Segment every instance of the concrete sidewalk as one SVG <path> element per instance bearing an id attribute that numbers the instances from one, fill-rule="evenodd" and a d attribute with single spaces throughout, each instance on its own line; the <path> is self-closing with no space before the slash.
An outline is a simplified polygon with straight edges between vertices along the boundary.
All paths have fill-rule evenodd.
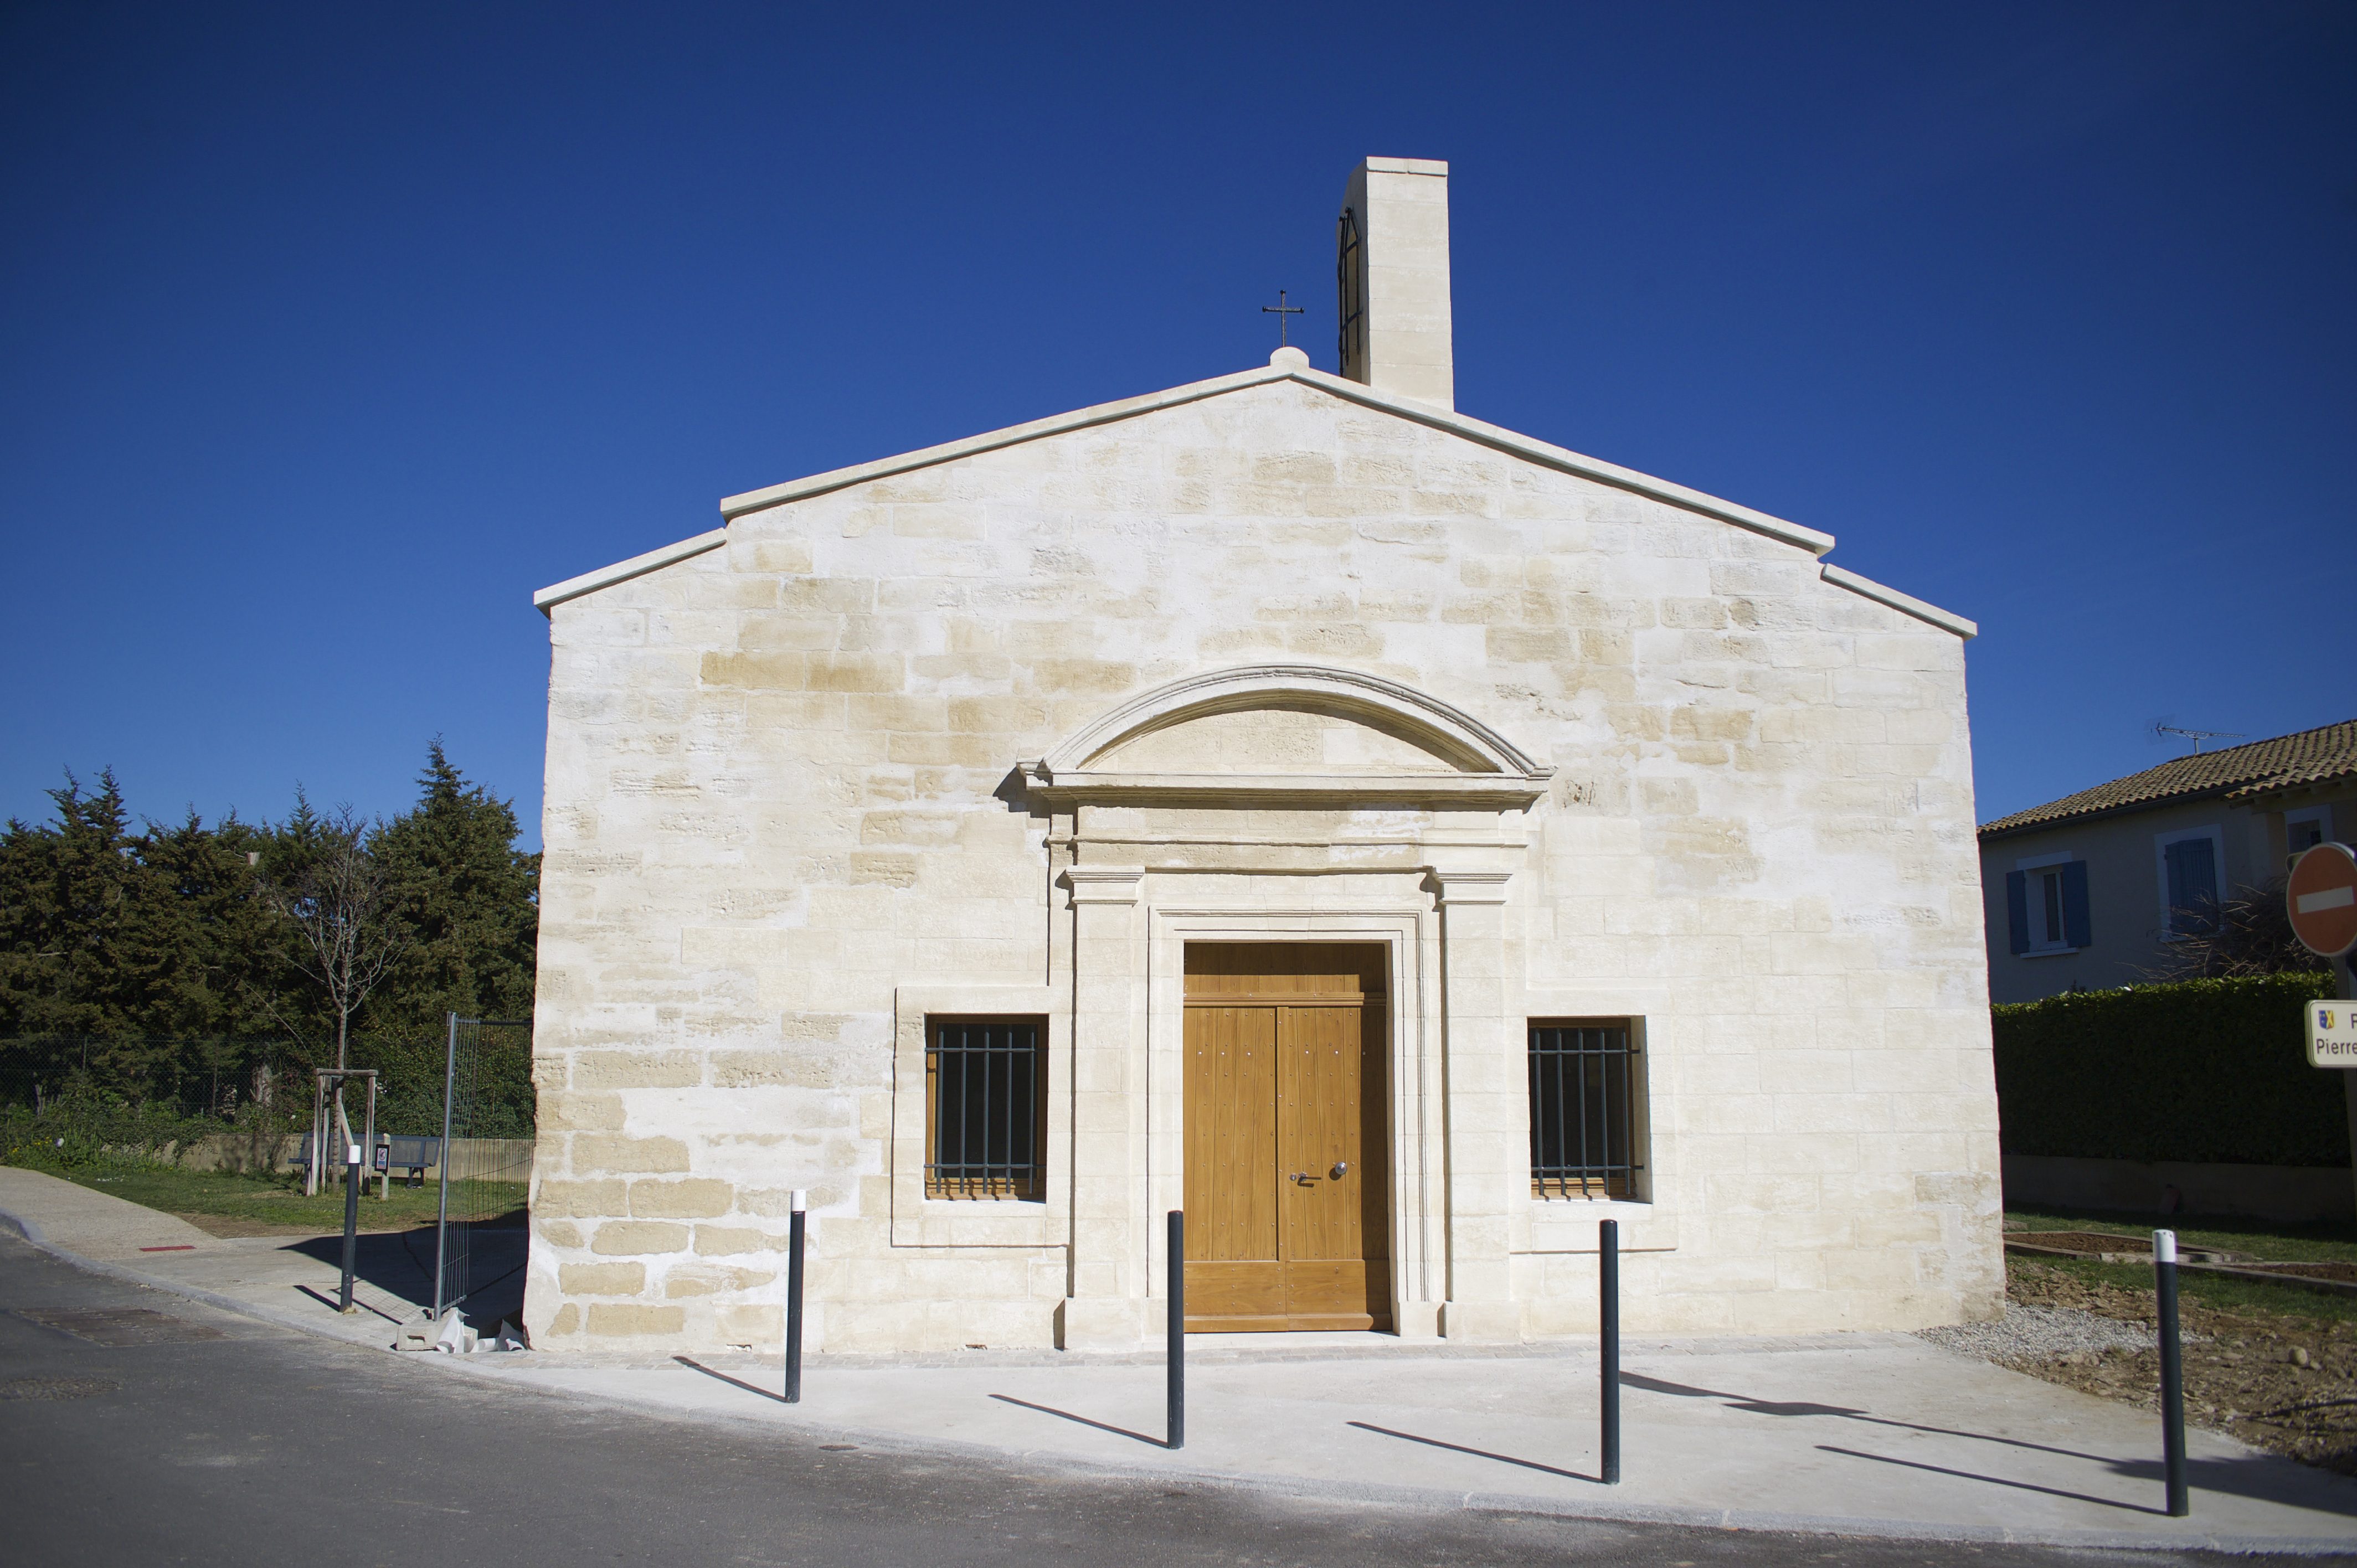
<path id="1" fill-rule="evenodd" d="M 11 1166 L 0 1166 L 0 1211 L 34 1217 L 51 1243 L 85 1259 L 142 1262 L 164 1253 L 209 1249 L 218 1244 L 214 1238 L 174 1217 L 38 1172 Z"/>
<path id="2" fill-rule="evenodd" d="M 2308 1552 L 2357 1551 L 2357 1483 L 2193 1431 L 2191 1519 L 2163 1516 L 2158 1421 L 2147 1413 L 2001 1369 L 1902 1335 L 1838 1334 L 1795 1339 L 1628 1341 L 1623 1346 L 1624 1484 L 1609 1489 L 1596 1480 L 1598 1390 L 1593 1340 L 1484 1349 L 1362 1335 L 1190 1336 L 1187 1447 L 1161 1447 L 1164 1390 L 1160 1357 L 994 1351 L 907 1359 L 808 1357 L 802 1404 L 781 1403 L 778 1357 L 699 1357 L 643 1363 L 544 1353 L 410 1358 L 422 1375 L 476 1375 L 526 1390 L 632 1405 L 679 1416 L 803 1431 L 875 1449 L 1009 1454 L 1062 1466 L 1440 1507 L 1946 1539 Z M 426 1294 L 415 1248 L 384 1236 L 362 1261 L 371 1311 L 336 1315 L 336 1241 L 212 1240 L 188 1251 L 96 1259 L 103 1270 L 335 1337 L 383 1346 Z M 130 1238 L 140 1220 L 101 1217 L 111 1198 L 27 1172 L 0 1172 L 0 1210 L 57 1251 L 60 1235 Z"/>

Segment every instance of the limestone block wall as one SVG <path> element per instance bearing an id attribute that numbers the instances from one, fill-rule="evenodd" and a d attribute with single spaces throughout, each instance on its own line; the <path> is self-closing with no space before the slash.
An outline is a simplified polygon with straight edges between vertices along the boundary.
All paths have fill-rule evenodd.
<path id="1" fill-rule="evenodd" d="M 1050 1344 L 1071 1282 L 1071 1237 L 1102 1218 L 1061 1208 L 969 1245 L 896 1243 L 891 1162 L 897 1116 L 895 992 L 909 986 L 1070 988 L 1074 912 L 1057 883 L 1056 818 L 1026 797 L 1018 765 L 1157 682 L 1259 660 L 1312 662 L 1383 676 L 1460 708 L 1556 769 L 1548 796 L 1505 824 L 1523 842 L 1494 919 L 1524 1011 L 1645 1019 L 1650 1202 L 1628 1205 L 1627 1324 L 1641 1332 L 1903 1327 L 1993 1314 L 2001 1299 L 1996 1137 L 1961 641 L 1954 634 L 1833 585 L 1800 547 L 1284 379 L 787 501 L 734 520 L 723 546 L 554 607 L 536 1054 L 542 1115 L 527 1321 L 544 1344 L 775 1344 L 788 1189 L 811 1191 L 813 1332 L 827 1349 Z M 1607 1207 L 1508 1195 L 1501 1219 L 1523 1333 L 1572 1332 L 1592 1325 L 1595 1217 Z M 1238 718 L 1240 744 L 1318 748 L 1325 772 L 1415 765 L 1374 744 Z"/>

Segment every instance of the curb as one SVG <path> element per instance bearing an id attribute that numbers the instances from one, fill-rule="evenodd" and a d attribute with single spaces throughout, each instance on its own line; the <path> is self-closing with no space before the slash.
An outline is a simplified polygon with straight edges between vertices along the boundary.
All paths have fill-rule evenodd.
<path id="1" fill-rule="evenodd" d="M 348 1338 L 329 1332 L 294 1315 L 199 1287 L 155 1276 L 122 1265 L 81 1256 L 48 1240 L 38 1223 L 10 1210 L 0 1208 L 0 1224 L 17 1232 L 23 1240 L 43 1252 L 75 1268 L 121 1282 L 168 1294 L 328 1341 L 366 1348 L 375 1348 L 369 1341 Z"/>
<path id="2" fill-rule="evenodd" d="M 1514 1515 L 1543 1519 L 1675 1525 L 1756 1532 L 2141 1552 L 2193 1552 L 2306 1557 L 2349 1555 L 2345 1539 L 2213 1534 L 2166 1536 L 2101 1530 L 2038 1531 L 1919 1521 L 1646 1505 L 1568 1505 L 1559 1500 L 1503 1492 L 1459 1492 L 1361 1482 L 1327 1481 L 1087 1459 L 1052 1449 L 1008 1449 L 947 1439 L 917 1440 L 897 1433 L 696 1410 L 626 1393 L 542 1387 L 522 1380 L 530 1369 L 479 1366 L 454 1356 L 410 1356 L 331 1333 L 290 1314 L 76 1254 L 49 1241 L 38 1223 L 1 1208 L 0 1221 L 42 1252 L 86 1272 L 188 1299 L 333 1343 L 382 1354 L 545 1398 L 615 1406 L 675 1422 L 720 1425 L 770 1435 L 857 1438 L 863 1447 L 911 1455 L 954 1455 L 993 1462 L 1051 1466 L 1070 1475 L 1109 1479 L 1180 1480 L 1211 1489 L 1320 1500 L 1361 1502 L 1422 1511 Z"/>
<path id="3" fill-rule="evenodd" d="M 594 1405 L 611 1405 L 677 1422 L 720 1424 L 763 1435 L 857 1439 L 862 1447 L 914 1457 L 951 1456 L 1044 1466 L 1082 1477 L 1128 1480 L 1181 1481 L 1212 1489 L 1317 1500 L 1358 1502 L 1428 1512 L 1504 1514 L 1566 1520 L 1663 1524 L 1747 1531 L 1979 1544 L 2007 1544 L 2149 1552 L 2211 1552 L 2241 1555 L 2347 1556 L 2351 1545 L 2340 1539 L 2217 1534 L 2163 1536 L 2102 1530 L 2040 1531 L 1918 1521 L 1648 1505 L 1579 1504 L 1507 1492 L 1460 1492 L 1361 1482 L 1317 1480 L 1085 1458 L 1054 1449 L 1009 1449 L 945 1438 L 920 1440 L 877 1429 L 696 1410 L 628 1393 L 539 1387 L 522 1381 L 531 1369 L 479 1366 L 453 1358 L 436 1358 L 441 1369 L 505 1383 L 524 1392 Z"/>

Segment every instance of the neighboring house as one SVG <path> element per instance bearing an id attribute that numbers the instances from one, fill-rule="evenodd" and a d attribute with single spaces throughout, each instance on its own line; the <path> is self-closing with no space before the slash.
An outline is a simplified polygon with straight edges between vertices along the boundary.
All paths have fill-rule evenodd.
<path id="1" fill-rule="evenodd" d="M 1190 1328 L 1368 1329 L 1484 1342 L 1594 1330 L 1600 1219 L 1620 1223 L 1628 1326 L 1650 1334 L 1901 1329 L 1996 1316 L 2003 1299 L 1997 1128 L 1972 819 L 1963 618 L 1825 563 L 1830 536 L 1461 415 L 1453 407 L 1446 165 L 1374 158 L 1353 176 L 1338 224 L 1343 375 L 1321 373 L 1291 347 L 1240 372 L 736 496 L 719 529 L 544 590 L 552 649 L 534 1072 L 541 1097 L 526 1318 L 536 1346 L 662 1354 L 709 1345 L 777 1346 L 790 1191 L 809 1189 L 812 1331 L 825 1350 L 1153 1345 L 1167 1305 L 1166 1212 L 1186 1209 Z"/>
<path id="2" fill-rule="evenodd" d="M 1991 999 L 1998 1003 L 2029 1001 L 2072 989 L 2107 988 L 2146 981 L 2167 963 L 2170 942 L 2206 929 L 2217 903 L 2280 878 L 2290 856 L 2316 843 L 2357 833 L 2357 720 L 2219 750 L 2193 755 L 1986 823 L 1978 830 L 1987 922 Z"/>

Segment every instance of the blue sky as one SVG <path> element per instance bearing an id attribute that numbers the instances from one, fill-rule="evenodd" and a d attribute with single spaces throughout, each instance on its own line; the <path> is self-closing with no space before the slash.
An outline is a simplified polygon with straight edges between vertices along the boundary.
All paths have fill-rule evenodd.
<path id="1" fill-rule="evenodd" d="M 1332 369 L 1331 222 L 1347 171 L 1367 153 L 1451 160 L 1458 406 L 1471 414 L 1835 533 L 1834 561 L 1979 620 L 1968 660 L 1982 820 L 2167 759 L 2153 721 L 2263 736 L 2353 716 L 2338 602 L 2357 462 L 2357 7 L 2298 4 L 939 6 L 481 5 L 124 5 L 80 1 L 0 9 L 0 244 L 1 815 L 44 816 L 62 768 L 115 767 L 137 811 L 278 816 L 296 789 L 371 813 L 403 809 L 431 737 L 537 823 L 547 653 L 533 588 L 714 526 L 721 495 L 1265 361 L 1274 334 L 1258 306 L 1291 289 L 1314 362 Z"/>

